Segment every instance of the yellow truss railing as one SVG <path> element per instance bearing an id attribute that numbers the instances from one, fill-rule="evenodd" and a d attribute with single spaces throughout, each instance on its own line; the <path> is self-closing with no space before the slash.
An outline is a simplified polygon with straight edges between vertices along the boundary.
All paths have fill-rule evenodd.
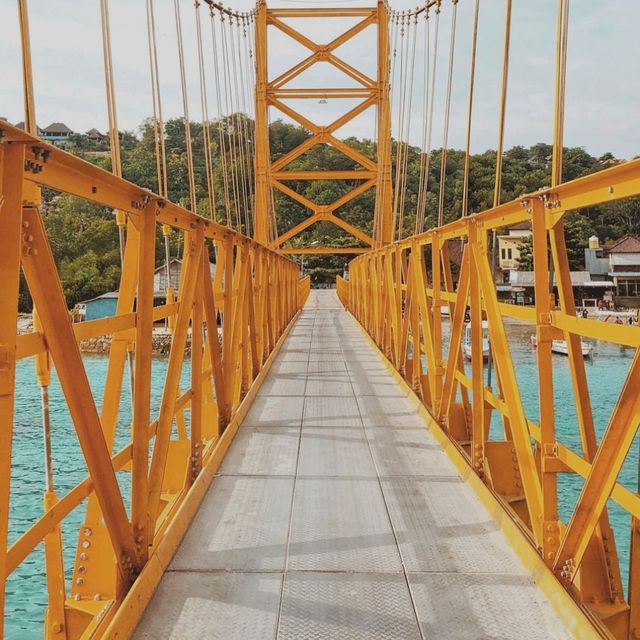
<path id="1" fill-rule="evenodd" d="M 7 577 L 44 541 L 48 597 L 46 637 L 70 639 L 100 634 L 114 617 L 134 581 L 145 583 L 148 598 L 167 558 L 167 549 L 176 544 L 210 481 L 277 346 L 309 294 L 309 280 L 298 281 L 298 265 L 254 241 L 191 212 L 1 122 L 0 137 L 0 347 L 0 613 L 2 617 Z M 43 515 L 7 549 L 14 412 L 16 361 L 35 355 L 38 380 L 45 391 L 49 384 L 51 363 L 55 368 L 88 470 L 88 477 L 63 496 L 57 496 L 51 473 L 45 494 Z M 127 213 L 126 241 L 116 313 L 113 317 L 72 324 L 46 231 L 38 206 L 40 185 L 74 195 Z M 156 236 L 160 224 L 184 233 L 184 255 L 177 300 L 153 307 Z M 150 406 L 153 323 L 168 317 L 172 338 L 159 414 L 152 419 Z M 78 345 L 80 340 L 107 334 L 112 338 L 103 397 L 99 403 L 92 393 Z M 62 556 L 61 522 L 84 501 L 88 502 L 84 523 L 79 532 L 71 590 L 67 593 Z M 121 451 L 113 451 L 128 353 L 133 353 L 131 440 Z M 22 270 L 37 311 L 36 332 L 16 335 L 19 278 Z M 191 376 L 189 389 L 179 388 L 189 333 L 191 337 Z M 131 494 L 124 496 L 115 474 L 123 469 L 131 471 Z M 215 252 L 215 279 L 210 276 L 209 261 Z M 132 608 L 142 606 L 139 593 Z"/>
<path id="2" fill-rule="evenodd" d="M 634 160 L 456 221 L 356 258 L 350 265 L 348 280 L 338 279 L 338 295 L 422 401 L 432 417 L 525 532 L 559 582 L 588 610 L 617 638 L 632 638 L 640 635 L 640 496 L 617 481 L 636 435 L 640 416 L 640 330 L 637 326 L 613 325 L 577 316 L 564 237 L 564 216 L 578 209 L 640 194 L 640 160 Z M 499 302 L 488 253 L 488 232 L 523 221 L 532 223 L 535 288 L 535 308 Z M 635 349 L 633 361 L 602 439 L 596 436 L 581 344 L 582 337 L 610 342 Z M 537 382 L 540 420 L 536 424 L 526 417 L 503 319 L 512 318 L 531 323 L 537 338 Z M 582 450 L 576 451 L 557 441 L 555 425 L 552 340 L 566 340 Z M 610 498 L 631 516 L 628 592 L 625 597 L 614 533 L 609 522 L 607 503 Z M 584 479 L 582 490 L 567 524 L 558 517 L 558 473 L 572 473 Z M 471 325 L 471 376 L 464 370 L 462 346 L 465 315 L 469 313 Z M 488 364 L 483 361 L 483 323 L 487 321 L 496 388 L 486 382 Z M 449 255 L 452 242 L 464 246 L 456 288 Z M 500 416 L 504 434 L 497 440 L 488 435 L 493 410 Z M 449 348 L 443 347 L 443 307 L 449 309 Z M 550 292 L 550 265 L 557 281 L 558 307 Z"/>

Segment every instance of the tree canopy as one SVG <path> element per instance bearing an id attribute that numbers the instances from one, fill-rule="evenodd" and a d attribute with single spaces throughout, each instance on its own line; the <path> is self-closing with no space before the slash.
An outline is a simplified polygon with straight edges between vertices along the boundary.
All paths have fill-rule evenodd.
<path id="1" fill-rule="evenodd" d="M 45 190 L 43 197 L 43 216 L 69 305 L 117 289 L 120 275 L 119 243 L 113 212 L 74 197 Z M 576 270 L 583 266 L 583 250 L 594 233 L 605 243 L 627 234 L 640 235 L 640 200 L 629 199 L 582 210 L 566 217 L 566 234 L 571 267 Z M 226 225 L 225 203 L 242 211 L 240 231 L 251 233 L 251 223 L 247 226 L 239 191 L 225 190 L 225 168 L 228 176 L 233 162 L 237 172 L 243 171 L 247 181 L 253 181 L 251 161 L 242 166 L 236 127 L 243 126 L 251 132 L 251 124 L 244 114 L 234 114 L 210 124 L 216 220 Z M 504 153 L 501 201 L 507 201 L 550 184 L 552 146 L 543 142 L 528 148 L 516 146 Z M 153 121 L 145 120 L 137 132 L 124 132 L 121 136 L 123 174 L 126 179 L 158 192 Z M 171 119 L 164 126 L 169 180 L 168 198 L 189 208 L 189 186 L 184 125 L 182 119 Z M 493 198 L 496 151 L 488 150 L 471 157 L 469 181 L 469 212 L 474 213 L 492 207 Z M 287 165 L 286 170 L 356 170 L 360 168 L 355 162 L 331 146 L 320 143 Z M 445 183 L 445 221 L 455 220 L 461 214 L 464 165 L 464 152 L 452 149 L 448 153 Z M 359 241 L 329 222 L 321 222 L 308 228 L 290 242 L 290 246 L 320 245 L 341 247 L 360 246 Z M 359 180 L 335 181 L 286 181 L 287 186 L 318 204 L 330 203 L 363 181 Z M 192 122 L 191 127 L 198 214 L 212 218 L 208 200 L 203 126 Z M 595 159 L 582 148 L 569 148 L 564 151 L 563 177 L 565 181 L 596 171 L 617 161 L 610 153 Z M 414 233 L 421 159 L 419 147 L 409 147 L 404 223 L 404 236 Z M 308 131 L 296 125 L 277 120 L 270 125 L 270 144 L 272 159 L 283 156 L 309 137 Z M 336 211 L 337 216 L 371 234 L 376 190 L 370 189 Z M 348 254 L 305 256 L 305 272 L 311 275 L 314 284 L 331 283 L 350 260 Z M 282 233 L 304 220 L 310 213 L 303 205 L 276 190 L 274 194 L 278 232 Z M 425 229 L 435 225 L 439 189 L 441 150 L 434 150 L 430 157 L 427 188 L 427 211 Z M 70 151 L 109 170 L 110 162 L 104 141 L 93 141 L 83 138 Z M 347 138 L 345 142 L 366 156 L 375 159 L 375 142 L 368 139 Z M 181 238 L 171 234 L 172 255 L 179 255 Z M 21 306 L 25 311 L 30 305 L 23 285 Z M 160 265 L 163 259 L 162 244 L 159 240 L 157 260 Z M 248 139 L 248 149 L 253 150 L 253 141 Z"/>

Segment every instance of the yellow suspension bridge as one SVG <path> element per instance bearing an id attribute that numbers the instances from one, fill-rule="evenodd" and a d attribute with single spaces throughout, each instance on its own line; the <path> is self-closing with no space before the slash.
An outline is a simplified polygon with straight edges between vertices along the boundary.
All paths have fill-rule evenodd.
<path id="1" fill-rule="evenodd" d="M 502 161 L 510 58 L 511 0 L 506 0 L 494 202 L 484 212 L 469 211 L 469 179 L 480 0 L 429 0 L 416 10 L 397 12 L 385 2 L 363 7 L 273 8 L 262 2 L 245 14 L 214 2 L 195 0 L 195 33 L 183 33 L 184 14 L 194 4 L 173 0 L 185 129 L 189 203 L 172 201 L 173 177 L 166 152 L 154 0 L 145 0 L 158 194 L 123 179 L 108 0 L 100 0 L 111 170 L 106 171 L 48 142 L 36 125 L 27 0 L 18 0 L 25 112 L 22 129 L 0 121 L 0 629 L 11 629 L 8 580 L 43 543 L 46 584 L 45 636 L 50 639 L 126 638 L 345 638 L 373 639 L 480 638 L 640 638 L 640 495 L 618 481 L 640 422 L 640 330 L 635 326 L 609 325 L 576 315 L 564 231 L 565 218 L 587 207 L 640 195 L 640 158 L 564 183 L 563 135 L 570 0 L 558 0 L 553 147 L 550 187 L 502 203 Z M 70 194 L 116 211 L 122 267 L 115 316 L 72 323 L 42 214 L 42 189 Z M 15 451 L 16 365 L 33 357 L 41 393 L 46 479 L 41 517 L 15 537 L 9 537 Z M 460 211 L 446 212 L 444 194 L 458 13 L 472 13 L 464 181 Z M 521 307 L 498 299 L 492 264 L 497 229 L 521 222 L 531 223 L 536 306 Z M 603 435 L 597 438 L 581 345 L 582 338 L 607 341 L 636 351 Z M 64 466 L 53 467 L 48 391 L 55 370 L 86 467 L 87 477 L 70 489 Z M 528 322 L 537 340 L 537 421 L 526 414 L 504 321 Z M 197 51 L 209 217 L 198 215 L 185 60 L 187 46 Z M 577 431 L 574 449 L 557 439 L 552 341 L 566 340 Z M 312 291 L 289 254 L 357 254 L 335 291 Z M 168 287 L 165 303 L 154 307 L 156 252 L 172 233 L 182 237 L 183 259 L 178 289 Z M 424 112 L 415 225 L 406 198 L 412 99 Z M 92 389 L 78 342 L 105 334 L 112 337 L 102 396 Z M 172 338 L 158 413 L 152 416 L 153 323 L 166 321 Z M 291 151 L 273 158 L 268 141 L 272 108 L 305 128 L 309 135 Z M 428 183 L 435 124 L 432 115 L 436 72 L 446 79 L 439 188 Z M 288 166 L 318 144 L 341 152 L 356 169 L 298 171 Z M 376 145 L 369 155 L 337 136 L 342 127 L 369 109 L 375 111 Z M 274 76 L 269 69 L 271 32 L 281 31 L 307 52 L 300 61 Z M 317 222 L 331 222 L 354 237 L 353 247 L 305 246 L 302 232 Z M 340 48 L 369 28 L 377 72 L 370 75 L 342 58 Z M 328 124 L 319 125 L 291 102 L 348 100 L 358 103 Z M 337 181 L 350 186 L 336 201 L 319 204 L 295 189 L 299 181 Z M 368 230 L 344 220 L 340 208 L 369 190 L 375 193 Z M 281 229 L 273 195 L 277 190 L 310 213 L 290 229 Z M 23 277 L 34 305 L 34 331 L 17 335 L 18 295 Z M 580 489 L 568 519 L 558 516 L 565 474 L 580 479 Z M 313 69 L 328 64 L 346 80 L 338 86 L 313 86 Z M 217 139 L 207 111 L 215 104 L 232 119 L 229 133 Z M 608 521 L 611 504 L 626 513 L 629 533 L 621 538 Z M 62 533 L 70 515 L 82 505 L 84 512 L 74 540 Z M 212 145 L 225 157 L 223 184 L 214 185 Z M 462 346 L 469 314 L 471 365 L 465 366 Z M 438 27 L 447 19 L 449 42 L 438 54 Z M 325 40 L 323 27 L 322 22 L 345 26 L 339 35 Z M 411 90 L 416 74 L 424 74 L 422 98 Z M 416 59 L 416 42 L 426 37 L 425 60 Z M 69 544 L 77 547 L 71 568 L 63 560 Z M 117 437 L 122 419 L 127 423 L 127 444 Z M 188 388 L 183 374 L 190 342 Z M 131 394 L 130 415 L 122 407 L 125 394 Z M 491 349 L 484 358 L 485 326 Z"/>

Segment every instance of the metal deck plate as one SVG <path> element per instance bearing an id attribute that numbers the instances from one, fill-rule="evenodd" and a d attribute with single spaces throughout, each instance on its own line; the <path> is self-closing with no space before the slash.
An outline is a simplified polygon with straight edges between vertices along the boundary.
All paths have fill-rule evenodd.
<path id="1" fill-rule="evenodd" d="M 351 427 L 306 427 L 300 443 L 300 453 L 298 467 L 298 476 L 306 476 L 376 477 L 376 471 L 374 467 L 364 429 Z"/>
<path id="2" fill-rule="evenodd" d="M 281 574 L 259 574 L 168 572 L 164 576 L 134 635 L 135 640 L 273 640 L 276 636 L 277 619 L 280 601 L 282 578 Z"/>
<path id="3" fill-rule="evenodd" d="M 323 362 L 344 362 L 345 360 L 342 351 L 328 351 L 324 350 L 320 351 L 315 350 L 309 352 L 308 357 L 310 362 L 318 361 Z"/>
<path id="4" fill-rule="evenodd" d="M 333 292 L 314 292 L 254 402 L 170 567 L 161 582 L 134 637 L 139 639 L 208 640 L 307 640 L 552 640 L 569 637 L 496 525 L 440 449 L 411 402 L 403 394 L 351 318 L 340 307 Z M 359 393 L 383 394 L 353 396 L 353 382 Z"/>
<path id="5" fill-rule="evenodd" d="M 281 373 L 276 371 L 265 380 L 257 395 L 263 397 L 284 396 L 288 397 L 293 396 L 305 396 L 306 380 L 304 374 L 296 373 Z"/>
<path id="6" fill-rule="evenodd" d="M 368 372 L 356 372 L 349 370 L 354 392 L 358 396 L 374 396 L 375 398 L 392 397 L 396 397 L 406 399 L 406 394 L 402 389 L 388 373 L 384 373 L 380 374 Z"/>
<path id="7" fill-rule="evenodd" d="M 306 397 L 304 406 L 303 427 L 311 426 L 316 427 L 345 427 L 349 426 L 362 427 L 358 405 L 354 397 L 332 397 L 326 396 L 324 397 Z"/>
<path id="8" fill-rule="evenodd" d="M 221 476 L 216 479 L 205 497 L 191 526 L 170 566 L 171 570 L 280 570 L 284 568 L 289 520 L 294 482 L 292 478 L 272 478 L 237 476 Z"/>
<path id="9" fill-rule="evenodd" d="M 242 427 L 253 426 L 272 426 L 293 427 L 300 426 L 302 422 L 304 399 L 302 396 L 289 398 L 282 396 L 277 397 L 257 396 L 254 400 L 250 409 L 242 424 Z"/>
<path id="10" fill-rule="evenodd" d="M 420 640 L 421 638 L 404 575 L 399 574 L 317 573 L 303 573 L 287 573 L 284 586 L 278 640 Z"/>
<path id="11" fill-rule="evenodd" d="M 270 372 L 277 375 L 290 374 L 296 374 L 299 376 L 303 377 L 307 370 L 307 361 L 301 361 L 279 360 L 272 365 Z"/>
<path id="12" fill-rule="evenodd" d="M 321 373 L 339 373 L 344 375 L 348 375 L 345 361 L 334 361 L 330 362 L 324 361 L 310 361 L 308 364 L 308 373 L 312 376 Z"/>
<path id="13" fill-rule="evenodd" d="M 354 395 L 350 379 L 346 373 L 336 373 L 310 374 L 307 383 L 305 395 L 310 396 L 352 396 Z"/>
<path id="14" fill-rule="evenodd" d="M 424 638 L 451 638 L 457 640 L 569 640 L 572 636 L 563 628 L 563 624 L 528 576 L 517 576 L 498 574 L 423 574 L 408 574 L 410 585 Z"/>
<path id="15" fill-rule="evenodd" d="M 409 429 L 389 428 L 368 428 L 366 432 L 379 476 L 450 476 L 457 477 L 457 473 L 453 464 L 443 453 L 441 448 L 431 434 L 424 428 Z"/>
<path id="16" fill-rule="evenodd" d="M 400 559 L 382 495 L 377 479 L 344 479 L 340 478 L 314 479 L 299 478 L 296 485 L 289 551 L 288 569 L 294 570 L 350 571 L 369 572 L 392 572 L 401 570 Z"/>
<path id="17" fill-rule="evenodd" d="M 505 573 L 525 575 L 526 571 L 509 545 L 495 522 L 463 481 L 459 478 L 413 477 L 384 478 L 381 483 L 406 570 L 411 571 L 461 572 L 470 573 Z"/>
<path id="18" fill-rule="evenodd" d="M 357 401 L 362 420 L 365 427 L 421 428 L 425 428 L 425 424 L 410 402 L 406 397 L 402 398 L 386 397 L 358 397 Z"/>
<path id="19" fill-rule="evenodd" d="M 300 427 L 248 427 L 240 430 L 226 455 L 219 472 L 224 475 L 293 475 L 295 471 L 299 445 Z"/>
<path id="20" fill-rule="evenodd" d="M 306 348 L 300 348 L 293 347 L 289 348 L 282 348 L 275 362 L 284 361 L 302 361 L 307 362 L 309 358 L 309 350 Z"/>

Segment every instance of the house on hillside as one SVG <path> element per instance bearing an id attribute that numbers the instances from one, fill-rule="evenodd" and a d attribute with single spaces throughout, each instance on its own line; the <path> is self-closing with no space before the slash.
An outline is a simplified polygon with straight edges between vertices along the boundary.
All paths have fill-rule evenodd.
<path id="1" fill-rule="evenodd" d="M 605 247 L 606 254 L 608 258 L 609 266 L 608 276 L 612 279 L 616 290 L 615 305 L 635 308 L 640 307 L 640 239 L 632 235 L 628 235 L 623 238 Z"/>
<path id="2" fill-rule="evenodd" d="M 71 138 L 75 133 L 63 123 L 59 122 L 55 122 L 41 130 L 41 137 L 45 140 L 59 146 L 68 146 L 71 142 Z"/>
<path id="3" fill-rule="evenodd" d="M 93 141 L 97 142 L 101 142 L 106 140 L 107 136 L 96 129 L 95 128 L 91 128 L 84 134 L 87 139 Z"/>
<path id="4" fill-rule="evenodd" d="M 585 268 L 593 280 L 607 280 L 609 271 L 609 259 L 605 248 L 601 246 L 597 236 L 593 235 L 589 238 L 589 246 L 584 250 L 585 258 Z"/>
<path id="5" fill-rule="evenodd" d="M 73 313 L 75 321 L 93 320 L 114 315 L 116 310 L 118 291 L 109 292 L 77 304 Z M 154 306 L 159 306 L 166 303 L 167 276 L 166 263 L 154 269 Z M 169 262 L 170 279 L 171 285 L 177 295 L 182 261 L 175 258 Z M 215 263 L 210 263 L 210 273 L 212 280 L 215 276 Z"/>
<path id="6" fill-rule="evenodd" d="M 154 295 L 161 297 L 166 296 L 167 282 L 167 269 L 165 263 L 155 269 L 154 276 Z M 170 285 L 177 293 L 179 286 L 180 273 L 182 265 L 182 260 L 174 258 L 169 262 L 170 281 Z M 216 264 L 209 262 L 211 279 L 215 278 Z"/>
<path id="7" fill-rule="evenodd" d="M 118 297 L 118 291 L 109 292 L 77 304 L 73 311 L 74 321 L 88 321 L 115 315 Z"/>
<path id="8" fill-rule="evenodd" d="M 524 239 L 531 235 L 531 225 L 530 221 L 523 221 L 507 228 L 506 233 L 497 236 L 498 242 L 498 264 L 499 268 L 502 273 L 502 283 L 509 283 L 510 272 L 518 269 L 520 254 L 520 245 Z"/>
<path id="9" fill-rule="evenodd" d="M 534 271 L 511 271 L 509 282 L 501 285 L 497 285 L 498 296 L 500 300 L 519 304 L 532 305 L 535 301 Z M 597 281 L 592 280 L 590 274 L 585 271 L 570 271 L 570 277 L 573 291 L 574 301 L 578 307 L 590 306 L 595 307 L 598 301 L 602 299 L 606 291 L 612 288 L 612 282 L 603 280 Z M 554 291 L 557 295 L 557 282 L 554 275 Z"/>
<path id="10" fill-rule="evenodd" d="M 17 123 L 16 122 L 15 127 L 24 131 L 25 129 L 25 121 L 21 121 Z M 42 136 L 42 129 L 38 126 L 36 125 L 37 130 L 37 134 L 38 136 Z"/>

